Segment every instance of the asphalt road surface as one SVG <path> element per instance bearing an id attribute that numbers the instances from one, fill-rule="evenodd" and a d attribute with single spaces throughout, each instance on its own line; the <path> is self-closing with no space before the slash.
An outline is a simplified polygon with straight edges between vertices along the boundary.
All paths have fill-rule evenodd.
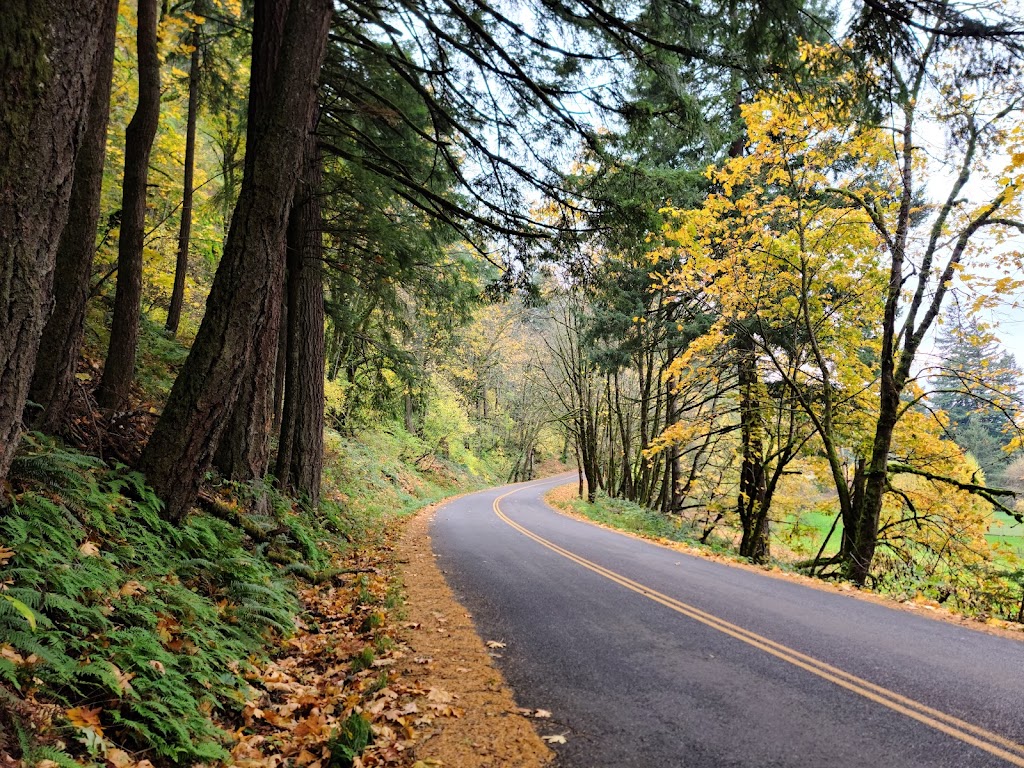
<path id="1" fill-rule="evenodd" d="M 904 768 L 1024 765 L 1024 644 L 868 602 L 673 551 L 560 515 L 542 503 L 544 492 L 569 480 L 564 477 L 480 492 L 451 502 L 439 511 L 432 530 L 435 551 L 451 585 L 472 615 L 482 638 L 506 644 L 494 654 L 521 707 L 551 711 L 551 718 L 536 721 L 543 735 L 564 735 L 565 744 L 553 744 L 563 768 L 643 766 L 647 768 L 748 766 Z"/>

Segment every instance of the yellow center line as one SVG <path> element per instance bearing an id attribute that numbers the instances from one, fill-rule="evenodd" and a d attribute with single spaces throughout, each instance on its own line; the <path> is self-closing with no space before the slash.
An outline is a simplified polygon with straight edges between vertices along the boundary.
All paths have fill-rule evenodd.
<path id="1" fill-rule="evenodd" d="M 1018 743 L 863 679 L 682 602 L 588 560 L 534 533 L 509 518 L 501 511 L 500 502 L 510 495 L 524 489 L 519 487 L 496 498 L 493 503 L 493 511 L 502 521 L 537 543 L 577 564 L 657 603 L 861 696 L 948 735 L 998 757 L 1013 765 L 1024 768 L 1024 745 Z"/>

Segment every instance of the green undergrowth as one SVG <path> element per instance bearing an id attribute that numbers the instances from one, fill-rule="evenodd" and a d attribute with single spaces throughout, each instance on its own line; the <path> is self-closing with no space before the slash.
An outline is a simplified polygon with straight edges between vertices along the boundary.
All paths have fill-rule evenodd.
<path id="1" fill-rule="evenodd" d="M 293 631 L 299 583 L 330 580 L 330 554 L 382 542 L 385 522 L 446 496 L 489 482 L 491 477 L 468 475 L 464 467 L 429 454 L 416 437 L 398 429 L 367 431 L 349 439 L 330 433 L 322 504 L 315 512 L 266 488 L 227 485 L 211 489 L 207 502 L 178 526 L 160 519 L 160 504 L 138 473 L 111 466 L 38 435 L 27 436 L 11 473 L 12 485 L 0 514 L 0 754 L 20 754 L 28 765 L 48 760 L 64 765 L 77 761 L 100 763 L 114 749 L 146 757 L 158 765 L 209 763 L 227 759 L 230 738 L 214 722 L 231 722 L 244 705 L 249 687 L 245 676 Z M 269 504 L 252 504 L 257 495 L 269 499 Z"/>
<path id="2" fill-rule="evenodd" d="M 730 554 L 729 546 L 726 542 L 713 538 L 706 543 L 699 542 L 700 533 L 685 521 L 668 517 L 654 510 L 627 500 L 612 498 L 599 491 L 593 504 L 578 498 L 554 502 L 556 506 L 601 524 L 648 538 L 668 540 L 705 548 L 711 551 Z"/>
<path id="3" fill-rule="evenodd" d="M 297 603 L 287 576 L 250 543 L 241 528 L 205 514 L 192 514 L 182 526 L 172 526 L 159 517 L 159 503 L 138 474 L 115 468 L 39 437 L 30 437 L 12 471 L 16 489 L 10 507 L 0 515 L 0 542 L 10 554 L 1 571 L 6 599 L 0 602 L 0 683 L 24 700 L 57 704 L 73 710 L 64 724 L 59 717 L 41 744 L 31 737 L 41 724 L 14 718 L 6 725 L 15 733 L 27 763 L 44 759 L 66 762 L 61 742 L 99 759 L 109 747 L 146 753 L 174 764 L 225 758 L 224 735 L 211 723 L 211 712 L 240 707 L 245 699 L 247 660 L 290 631 Z"/>
<path id="4" fill-rule="evenodd" d="M 351 519 L 367 521 L 373 525 L 382 518 L 407 514 L 450 495 L 485 487 L 499 481 L 503 468 L 477 462 L 474 474 L 466 465 L 435 455 L 421 439 L 407 432 L 400 425 L 388 425 L 380 428 L 363 430 L 351 436 L 343 436 L 331 430 L 327 431 L 324 486 L 327 491 L 326 498 L 349 510 Z"/>

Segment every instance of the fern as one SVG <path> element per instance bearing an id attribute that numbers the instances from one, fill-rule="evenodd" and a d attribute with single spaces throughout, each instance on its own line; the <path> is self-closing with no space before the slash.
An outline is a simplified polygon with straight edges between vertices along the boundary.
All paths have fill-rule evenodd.
<path id="1" fill-rule="evenodd" d="M 194 515 L 177 527 L 160 518 L 160 503 L 140 475 L 73 452 L 45 437 L 30 435 L 16 461 L 12 479 L 16 491 L 11 508 L 0 519 L 0 543 L 16 552 L 3 571 L 7 599 L 0 599 L 0 642 L 36 662 L 30 665 L 0 658 L 0 682 L 68 707 L 101 705 L 106 739 L 123 749 L 146 752 L 174 764 L 211 762 L 225 759 L 224 737 L 205 712 L 239 710 L 244 703 L 251 660 L 267 652 L 268 637 L 289 634 L 299 607 L 291 574 L 308 577 L 328 563 L 316 542 L 325 537 L 326 516 L 316 517 L 270 489 L 270 514 L 246 518 L 247 529 L 210 516 Z M 36 749 L 27 730 L 21 757 L 71 765 L 68 753 Z M 279 558 L 300 561 L 282 570 L 266 558 L 267 546 Z M 38 622 L 34 633 L 12 599 L 30 609 Z M 250 534 L 258 530 L 270 534 L 285 531 L 257 547 Z"/>

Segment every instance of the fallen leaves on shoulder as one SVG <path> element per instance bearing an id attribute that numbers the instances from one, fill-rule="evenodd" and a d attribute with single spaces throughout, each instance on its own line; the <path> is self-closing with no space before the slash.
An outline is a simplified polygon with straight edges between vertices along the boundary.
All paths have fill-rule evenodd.
<path id="1" fill-rule="evenodd" d="M 388 599 L 395 583 L 382 552 L 362 552 L 334 563 L 339 571 L 353 576 L 308 588 L 299 593 L 306 611 L 298 623 L 299 633 L 282 644 L 279 654 L 250 677 L 251 695 L 242 712 L 240 722 L 229 728 L 237 741 L 232 750 L 233 764 L 244 767 L 293 765 L 302 768 L 321 768 L 347 760 L 355 768 L 410 765 L 411 749 L 421 729 L 430 726 L 436 717 L 458 717 L 463 714 L 452 694 L 437 688 L 426 689 L 395 678 L 390 668 L 410 653 L 396 638 L 399 626 Z M 426 767 L 440 764 L 419 761 Z"/>

